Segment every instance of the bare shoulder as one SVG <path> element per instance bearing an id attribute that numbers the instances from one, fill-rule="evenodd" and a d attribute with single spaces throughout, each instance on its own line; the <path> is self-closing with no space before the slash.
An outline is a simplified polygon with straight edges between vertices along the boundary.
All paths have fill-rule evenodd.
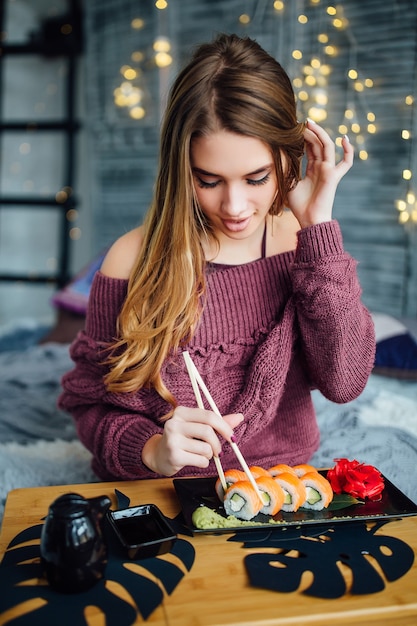
<path id="1" fill-rule="evenodd" d="M 272 256 L 278 254 L 294 250 L 297 245 L 297 232 L 301 229 L 298 221 L 290 210 L 283 210 L 285 211 L 278 216 L 274 216 L 270 218 L 271 221 L 268 228 L 268 233 L 267 250 L 268 256 Z"/>
<path id="2" fill-rule="evenodd" d="M 115 241 L 107 253 L 101 267 L 101 272 L 107 276 L 114 278 L 120 278 L 125 279 L 129 278 L 130 273 L 136 261 L 138 255 L 140 251 L 143 240 L 143 227 L 141 226 L 128 232 Z"/>

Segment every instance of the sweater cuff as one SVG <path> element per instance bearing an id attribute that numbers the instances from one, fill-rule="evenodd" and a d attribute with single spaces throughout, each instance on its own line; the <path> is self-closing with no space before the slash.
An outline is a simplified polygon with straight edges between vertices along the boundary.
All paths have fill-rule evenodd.
<path id="1" fill-rule="evenodd" d="M 153 424 L 149 429 L 145 429 L 143 425 L 135 423 L 125 430 L 119 442 L 119 449 L 120 461 L 124 471 L 127 471 L 132 477 L 149 478 L 157 478 L 161 476 L 150 469 L 142 462 L 142 450 L 146 442 L 154 435 L 163 433 L 163 429 Z"/>
<path id="2" fill-rule="evenodd" d="M 295 255 L 295 263 L 304 263 L 314 261 L 323 257 L 335 255 L 339 255 L 344 253 L 343 242 L 340 226 L 336 220 L 328 221 L 302 229 L 297 233 L 298 243 Z"/>

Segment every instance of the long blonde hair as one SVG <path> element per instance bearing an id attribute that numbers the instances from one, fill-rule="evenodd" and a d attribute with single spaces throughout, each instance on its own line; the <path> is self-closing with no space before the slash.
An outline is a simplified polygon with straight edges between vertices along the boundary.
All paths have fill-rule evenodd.
<path id="1" fill-rule="evenodd" d="M 199 207 L 194 190 L 190 160 L 190 148 L 193 137 L 206 135 L 221 129 L 259 139 L 270 147 L 276 170 L 278 191 L 270 213 L 276 215 L 282 210 L 288 193 L 299 180 L 301 159 L 304 149 L 303 124 L 297 121 L 294 95 L 290 80 L 280 64 L 252 39 L 222 34 L 211 43 L 201 45 L 188 64 L 179 74 L 171 89 L 161 132 L 160 156 L 154 196 L 144 223 L 144 239 L 140 253 L 129 280 L 127 296 L 118 319 L 118 340 L 111 346 L 112 351 L 108 361 L 111 367 L 105 379 L 108 390 L 116 392 L 133 392 L 144 387 L 154 387 L 172 406 L 176 405 L 175 399 L 163 383 L 160 372 L 164 361 L 192 338 L 202 310 L 205 290 L 205 260 L 201 242 L 204 233 L 210 237 L 210 227 Z"/>

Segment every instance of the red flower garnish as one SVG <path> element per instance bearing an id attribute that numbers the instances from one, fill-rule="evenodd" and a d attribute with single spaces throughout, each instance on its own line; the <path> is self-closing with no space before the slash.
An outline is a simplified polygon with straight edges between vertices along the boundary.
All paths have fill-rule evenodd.
<path id="1" fill-rule="evenodd" d="M 327 478 L 334 492 L 338 494 L 343 492 L 358 498 L 368 498 L 373 501 L 381 500 L 382 494 L 384 487 L 384 480 L 382 475 L 375 467 L 361 463 L 356 460 L 351 461 L 345 458 L 335 459 L 336 465 L 327 472 Z"/>

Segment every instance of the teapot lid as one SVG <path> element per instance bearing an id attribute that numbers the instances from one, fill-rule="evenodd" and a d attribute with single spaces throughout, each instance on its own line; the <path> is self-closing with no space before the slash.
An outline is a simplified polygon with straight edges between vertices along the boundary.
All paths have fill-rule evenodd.
<path id="1" fill-rule="evenodd" d="M 75 518 L 84 515 L 89 506 L 89 502 L 81 495 L 74 493 L 67 493 L 57 498 L 50 506 L 50 510 L 54 516 L 69 518 Z"/>

